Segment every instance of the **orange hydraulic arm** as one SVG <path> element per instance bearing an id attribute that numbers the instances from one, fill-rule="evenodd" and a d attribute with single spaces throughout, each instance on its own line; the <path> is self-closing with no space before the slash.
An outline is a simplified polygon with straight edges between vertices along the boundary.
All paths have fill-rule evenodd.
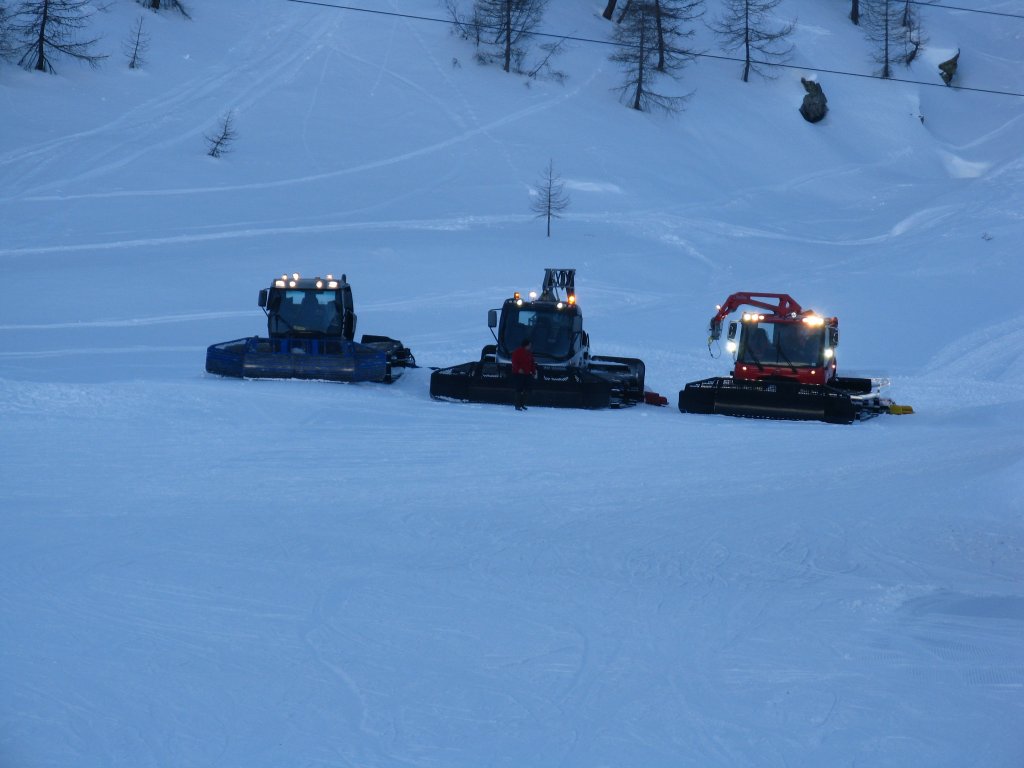
<path id="1" fill-rule="evenodd" d="M 723 319 L 744 305 L 766 310 L 775 316 L 781 317 L 788 316 L 797 316 L 803 312 L 802 307 L 790 296 L 786 294 L 740 292 L 730 295 L 724 303 L 718 307 L 718 313 L 711 319 L 709 327 L 709 345 L 720 338 Z M 768 299 L 773 299 L 775 303 L 769 303 Z"/>

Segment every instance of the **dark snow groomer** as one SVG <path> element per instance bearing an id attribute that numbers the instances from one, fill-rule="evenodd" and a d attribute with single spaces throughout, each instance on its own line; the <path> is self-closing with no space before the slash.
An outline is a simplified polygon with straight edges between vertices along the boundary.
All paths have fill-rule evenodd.
<path id="1" fill-rule="evenodd" d="M 268 318 L 268 337 L 250 337 L 212 345 L 207 349 L 206 368 L 208 372 L 224 376 L 251 378 L 290 378 L 350 382 L 370 381 L 390 383 L 401 375 L 401 368 L 416 366 L 411 352 L 398 341 L 388 337 L 364 335 L 359 343 L 354 341 L 356 321 L 351 288 L 343 274 L 339 280 L 333 276 L 305 278 L 296 273 L 275 279 L 270 288 L 260 291 L 258 302 Z"/>
<path id="2" fill-rule="evenodd" d="M 802 307 L 787 294 L 743 292 L 731 295 L 710 322 L 708 346 L 719 339 L 725 317 L 742 307 L 754 308 L 729 324 L 726 348 L 736 359 L 732 376 L 711 378 L 689 383 L 679 394 L 679 409 L 683 412 L 795 420 L 814 420 L 847 424 L 883 413 L 908 414 L 913 412 L 912 407 L 898 405 L 879 394 L 879 388 L 888 382 L 876 379 L 842 377 L 837 374 L 836 348 L 839 340 L 838 317 L 824 317 Z"/>
<path id="3" fill-rule="evenodd" d="M 592 356 L 574 286 L 575 269 L 548 268 L 539 295 L 533 291 L 525 298 L 518 292 L 504 302 L 501 311 L 493 309 L 488 312 L 488 325 L 497 343 L 483 347 L 480 360 L 437 370 L 431 375 L 430 395 L 438 399 L 505 404 L 515 403 L 516 389 L 511 367 L 512 354 L 527 338 L 531 341 L 538 374 L 529 395 L 529 405 L 593 409 L 628 406 L 645 400 L 644 363 L 638 359 Z"/>

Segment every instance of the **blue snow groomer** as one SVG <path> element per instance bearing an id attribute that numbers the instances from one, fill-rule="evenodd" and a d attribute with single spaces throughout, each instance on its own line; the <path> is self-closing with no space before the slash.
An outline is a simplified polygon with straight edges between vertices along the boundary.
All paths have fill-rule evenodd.
<path id="1" fill-rule="evenodd" d="M 415 367 L 415 357 L 399 341 L 383 336 L 364 335 L 359 343 L 354 341 L 356 321 L 351 288 L 344 274 L 338 279 L 333 276 L 305 278 L 296 273 L 275 279 L 270 288 L 259 291 L 259 303 L 268 318 L 268 337 L 250 337 L 214 344 L 207 348 L 206 370 L 214 374 L 239 378 L 289 378 L 349 382 L 369 381 L 390 383 L 399 377 L 403 367 Z"/>

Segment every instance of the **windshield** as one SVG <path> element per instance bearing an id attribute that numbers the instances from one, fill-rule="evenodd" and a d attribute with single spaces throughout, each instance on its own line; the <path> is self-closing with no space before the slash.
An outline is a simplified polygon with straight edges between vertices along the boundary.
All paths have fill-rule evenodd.
<path id="1" fill-rule="evenodd" d="M 272 335 L 298 333 L 341 335 L 341 322 L 338 311 L 337 290 L 286 290 L 273 292 L 269 303 L 270 317 L 270 331 Z"/>
<path id="2" fill-rule="evenodd" d="M 554 307 L 511 307 L 506 313 L 501 340 L 505 349 L 510 352 L 519 346 L 526 337 L 532 341 L 534 355 L 543 357 L 566 358 L 572 354 L 573 328 L 574 313 L 566 310 L 559 310 Z"/>
<path id="3" fill-rule="evenodd" d="M 775 367 L 816 367 L 822 365 L 823 344 L 826 332 L 824 327 L 812 327 L 802 323 L 744 323 L 738 359 L 740 362 L 758 364 Z"/>

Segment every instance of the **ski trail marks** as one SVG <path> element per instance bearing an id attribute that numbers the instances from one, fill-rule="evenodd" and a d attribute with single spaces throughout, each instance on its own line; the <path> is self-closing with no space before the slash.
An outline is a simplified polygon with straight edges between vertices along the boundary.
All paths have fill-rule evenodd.
<path id="1" fill-rule="evenodd" d="M 38 324 L 0 324 L 0 331 L 56 330 L 134 327 L 220 319 L 231 317 L 248 317 L 252 313 L 239 311 L 221 311 L 219 312 L 208 312 L 165 315 L 138 318 L 116 319 L 107 319 L 77 322 L 69 322 Z"/>
<path id="2" fill-rule="evenodd" d="M 75 194 L 62 194 L 53 192 L 75 183 L 101 178 L 110 172 L 130 165 L 145 156 L 197 138 L 208 130 L 208 125 L 182 124 L 183 106 L 208 101 L 215 104 L 209 118 L 211 123 L 223 113 L 224 104 L 217 99 L 219 94 L 231 93 L 230 109 L 239 110 L 258 102 L 272 86 L 290 81 L 307 60 L 307 51 L 330 33 L 339 22 L 324 23 L 320 20 L 301 23 L 281 20 L 282 27 L 301 37 L 302 45 L 279 45 L 279 39 L 262 38 L 262 45 L 254 45 L 204 70 L 158 99 L 145 100 L 109 121 L 93 128 L 4 153 L 0 157 L 0 170 L 6 170 L 3 188 L 23 190 L 17 197 L 0 197 L 0 202 L 31 202 L 145 195 L 145 192 L 124 191 Z M 33 180 L 47 174 L 49 167 L 67 165 L 84 169 L 32 188 L 28 187 Z M 87 141 L 115 135 L 138 136 L 129 146 L 119 142 L 101 141 L 95 149 Z"/>

